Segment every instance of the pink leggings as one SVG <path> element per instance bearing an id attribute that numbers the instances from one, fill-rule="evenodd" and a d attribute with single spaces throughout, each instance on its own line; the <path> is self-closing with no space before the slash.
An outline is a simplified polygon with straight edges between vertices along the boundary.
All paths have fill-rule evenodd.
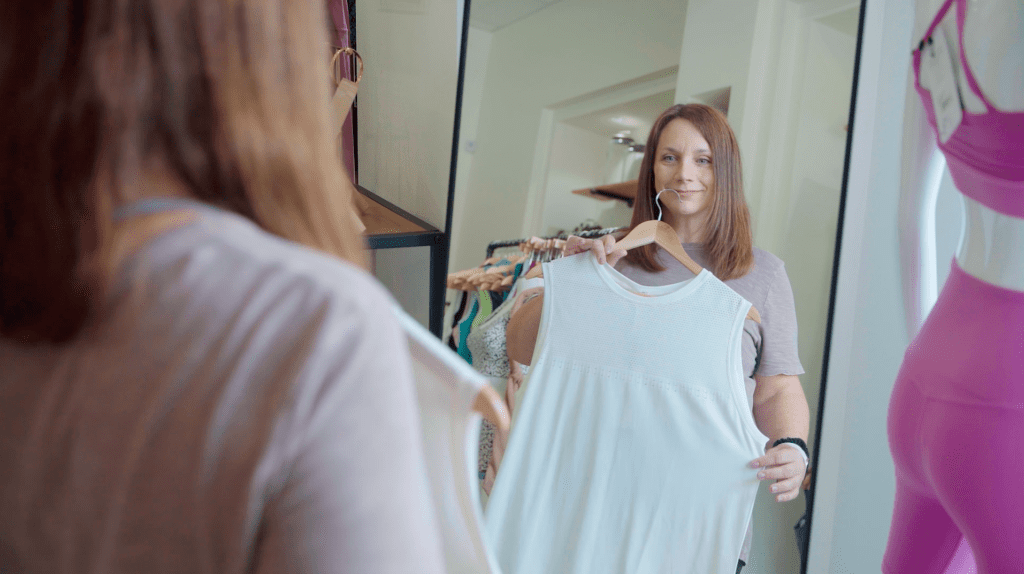
<path id="1" fill-rule="evenodd" d="M 885 574 L 995 574 L 1024 572 L 1024 293 L 998 288 L 966 274 L 954 261 L 950 276 L 926 322 L 907 351 L 893 391 L 888 414 L 888 436 L 896 472 L 896 500 L 883 566 Z"/>

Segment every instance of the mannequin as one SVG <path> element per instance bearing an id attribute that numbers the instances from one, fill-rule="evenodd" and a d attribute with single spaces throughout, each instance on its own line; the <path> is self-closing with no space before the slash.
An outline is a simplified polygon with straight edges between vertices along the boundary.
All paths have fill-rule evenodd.
<path id="1" fill-rule="evenodd" d="M 936 303 L 936 264 L 934 249 L 934 206 L 946 158 L 925 112 L 933 105 L 913 88 L 915 75 L 928 94 L 939 93 L 941 80 L 923 55 L 911 72 L 904 126 L 902 194 L 900 204 L 901 271 L 908 332 L 913 337 L 894 389 L 888 417 L 890 447 L 896 464 L 897 483 L 896 504 L 882 571 L 890 574 L 898 572 L 990 574 L 1020 570 L 1024 565 L 1017 553 L 1024 534 L 1024 497 L 1018 488 L 1003 488 L 1017 483 L 1024 470 L 1024 376 L 1019 362 L 1024 355 L 1024 200 L 1024 177 L 1006 175 L 1024 170 L 1024 142 L 1012 134 L 1024 135 L 1024 129 L 1007 127 L 1000 138 L 974 138 L 978 141 L 998 142 L 999 170 L 989 170 L 1017 193 L 999 192 L 1011 204 L 987 205 L 953 173 L 964 202 L 963 228 L 951 275 Z M 954 0 L 930 36 L 945 35 L 964 118 L 947 141 L 968 142 L 978 134 L 959 129 L 971 118 L 984 116 L 1004 127 L 1024 121 L 1024 0 Z M 946 0 L 917 0 L 913 49 L 917 49 Z M 956 15 L 961 2 L 964 6 L 962 46 Z M 972 74 L 984 100 L 972 89 L 966 73 Z"/>
<path id="2" fill-rule="evenodd" d="M 900 207 L 901 261 L 908 332 L 912 338 L 920 327 L 937 294 L 934 251 L 929 249 L 933 234 L 934 207 L 945 162 L 937 145 L 935 132 L 926 121 L 922 102 L 913 88 L 913 70 L 909 70 L 910 85 L 904 117 L 902 193 Z M 983 93 L 1002 112 L 1024 112 L 1024 4 L 1018 0 L 968 0 L 964 27 L 964 52 Z M 1001 214 L 966 196 L 961 196 L 964 201 L 964 225 L 956 258 L 962 269 L 981 280 L 1013 290 L 1024 291 L 1024 219 Z M 945 0 L 917 0 L 914 42 L 919 42 Z M 985 105 L 970 88 L 958 60 L 954 59 L 958 85 L 966 112 L 979 114 L 986 112 Z M 953 51 L 959 47 L 954 4 L 941 23 Z"/>

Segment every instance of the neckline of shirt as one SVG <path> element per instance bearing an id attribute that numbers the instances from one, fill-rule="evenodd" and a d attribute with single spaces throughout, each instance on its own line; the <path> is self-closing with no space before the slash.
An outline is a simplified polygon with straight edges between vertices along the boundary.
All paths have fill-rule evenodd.
<path id="1" fill-rule="evenodd" d="M 604 282 L 618 295 L 634 302 L 650 304 L 655 303 L 666 303 L 675 301 L 689 295 L 701 285 L 706 282 L 711 273 L 704 267 L 697 276 L 681 282 L 660 286 L 644 286 L 630 279 L 608 264 L 602 265 L 598 263 L 595 257 L 589 256 L 590 263 L 595 269 Z"/>

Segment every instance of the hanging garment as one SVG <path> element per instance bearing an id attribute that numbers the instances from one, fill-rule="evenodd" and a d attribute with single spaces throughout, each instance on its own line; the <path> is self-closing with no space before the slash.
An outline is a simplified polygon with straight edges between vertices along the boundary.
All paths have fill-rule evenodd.
<path id="1" fill-rule="evenodd" d="M 490 292 L 486 290 L 479 290 L 477 299 L 479 304 L 479 309 L 471 324 L 471 331 L 479 328 L 479 325 L 483 323 L 493 312 L 493 301 L 490 296 Z"/>
<path id="2" fill-rule="evenodd" d="M 629 573 L 734 574 L 758 488 L 757 472 L 747 464 L 762 454 L 767 438 L 757 429 L 745 397 L 740 344 L 748 302 L 705 270 L 685 283 L 656 287 L 639 286 L 586 253 L 544 264 L 545 294 L 536 359 L 518 396 L 512 431 L 485 515 L 487 534 L 505 574 L 548 572 L 571 573 Z"/>
<path id="3" fill-rule="evenodd" d="M 345 0 L 328 0 L 328 8 L 337 34 L 332 40 L 338 48 L 354 47 L 354 37 L 350 39 L 350 13 L 349 6 Z M 355 133 L 352 113 L 347 113 L 343 116 L 344 120 L 340 129 L 342 160 L 353 184 L 358 182 L 355 158 Z M 341 76 L 345 78 L 354 78 L 353 72 L 349 58 L 342 58 L 340 63 L 341 69 Z"/>
<path id="4" fill-rule="evenodd" d="M 470 332 L 467 338 L 467 346 L 473 359 L 473 367 L 480 373 L 486 376 L 491 384 L 500 395 L 505 395 L 507 382 L 510 372 L 510 366 L 506 346 L 506 331 L 514 301 L 512 296 L 502 303 L 481 323 Z M 485 480 L 487 468 L 491 460 L 495 434 L 495 426 L 484 420 L 481 432 L 478 462 L 478 473 L 481 480 Z M 531 286 L 544 283 L 541 278 L 518 281 L 508 293 L 513 296 L 524 285 Z M 489 493 L 491 481 L 484 484 L 484 491 Z"/>
<path id="5" fill-rule="evenodd" d="M 457 318 L 461 315 L 465 307 L 466 295 L 465 291 L 454 289 L 446 289 L 446 307 L 442 327 L 442 333 L 445 334 L 445 342 L 452 350 L 457 352 L 457 345 L 454 340 L 452 328 L 456 323 Z"/>
<path id="6" fill-rule="evenodd" d="M 407 335 L 415 382 L 431 494 L 442 537 L 445 562 L 448 574 L 483 574 L 500 572 L 493 554 L 486 545 L 483 531 L 475 464 L 481 416 L 473 411 L 472 405 L 480 389 L 487 384 L 486 380 L 405 312 L 396 307 L 394 311 Z"/>
<path id="7" fill-rule="evenodd" d="M 472 310 L 473 302 L 475 298 L 475 292 L 465 292 L 460 305 L 460 309 L 453 319 L 451 331 L 451 346 L 458 354 L 460 346 L 464 340 L 462 329 L 462 324 L 469 315 Z M 468 333 L 468 324 L 466 328 Z"/>
<path id="8" fill-rule="evenodd" d="M 470 299 L 467 303 L 469 310 L 468 314 L 457 325 L 459 339 L 458 344 L 458 353 L 468 364 L 472 364 L 472 356 L 467 345 L 467 338 L 469 334 L 471 326 L 480 307 L 478 297 L 478 293 L 474 291 L 470 293 Z"/>
<path id="9" fill-rule="evenodd" d="M 964 26 L 968 2 L 964 0 L 947 0 L 939 10 L 918 47 L 912 54 L 916 89 L 922 101 L 926 119 L 936 133 L 938 147 L 942 150 L 949 173 L 958 191 L 997 212 L 1019 218 L 1024 218 L 1024 112 L 1005 112 L 997 109 L 983 93 L 964 49 Z M 986 111 L 979 114 L 962 109 L 962 119 L 945 141 L 940 135 L 940 124 L 930 89 L 921 85 L 921 72 L 935 50 L 932 40 L 933 35 L 943 36 L 940 23 L 955 3 L 959 51 L 954 55 L 971 91 L 984 103 Z M 954 89 L 953 98 L 958 96 Z M 941 42 L 948 47 L 952 45 Z"/>
<path id="10" fill-rule="evenodd" d="M 482 323 L 471 331 L 467 338 L 467 346 L 473 359 L 473 368 L 485 377 L 500 395 L 504 395 L 509 369 L 506 347 L 505 333 L 509 318 L 510 306 L 501 306 Z M 481 430 L 477 467 L 479 480 L 484 479 L 491 454 L 495 431 L 495 426 L 484 420 Z M 481 297 L 485 296 L 486 292 L 481 291 Z"/>

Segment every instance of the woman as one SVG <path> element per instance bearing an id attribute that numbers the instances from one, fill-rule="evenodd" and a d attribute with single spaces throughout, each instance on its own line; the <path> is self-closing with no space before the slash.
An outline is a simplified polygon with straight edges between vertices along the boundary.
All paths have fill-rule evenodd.
<path id="1" fill-rule="evenodd" d="M 748 212 L 743 193 L 738 143 L 723 114 L 701 103 L 672 106 L 657 119 L 651 131 L 642 164 L 631 227 L 659 216 L 673 227 L 688 254 L 754 305 L 762 317 L 759 324 L 747 319 L 742 342 L 743 366 L 753 415 L 759 429 L 770 438 L 765 455 L 751 462 L 761 480 L 774 480 L 770 489 L 780 503 L 797 498 L 807 467 L 805 447 L 809 426 L 809 408 L 797 375 L 804 373 L 797 356 L 795 312 L 792 293 L 782 262 L 777 257 L 753 247 Z M 690 270 L 653 244 L 626 252 L 614 249 L 614 238 L 607 236 L 598 241 L 569 237 L 566 256 L 590 250 L 601 264 L 607 262 L 636 283 L 648 286 L 674 284 L 694 277 Z M 530 364 L 537 336 L 543 302 L 542 294 L 524 304 L 510 320 L 507 337 L 510 357 L 521 363 Z M 749 530 L 739 566 L 744 564 L 749 552 L 750 534 Z M 662 190 L 675 190 L 660 194 L 660 209 L 654 205 L 656 194 Z"/>
<path id="2" fill-rule="evenodd" d="M 315 2 L 284 0 L 233 2 L 222 0 L 21 0 L 5 3 L 0 23 L 0 174 L 0 366 L 0 572 L 442 572 L 441 546 L 428 494 L 407 348 L 386 293 L 362 268 L 360 238 L 351 230 L 348 183 L 327 132 L 326 20 Z"/>

